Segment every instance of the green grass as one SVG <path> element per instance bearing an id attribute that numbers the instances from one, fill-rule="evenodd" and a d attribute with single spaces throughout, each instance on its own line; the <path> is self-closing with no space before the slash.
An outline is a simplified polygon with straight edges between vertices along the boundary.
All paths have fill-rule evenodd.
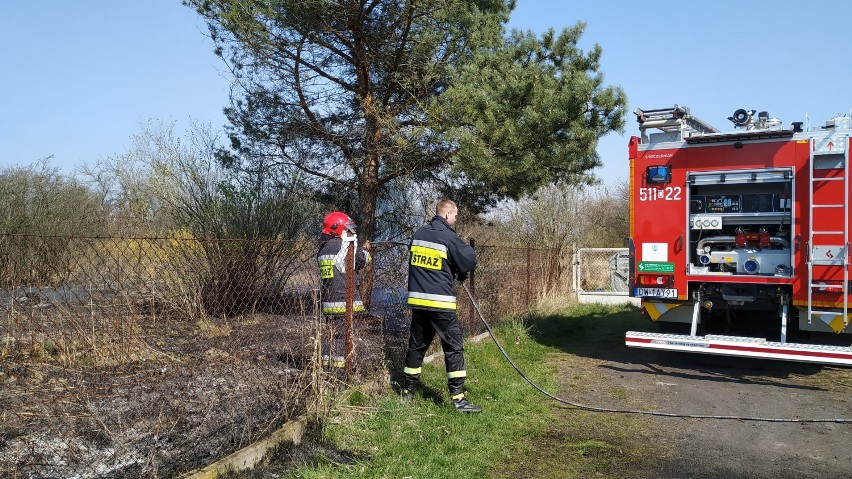
<path id="1" fill-rule="evenodd" d="M 644 431 L 642 420 L 632 417 L 592 413 L 563 407 L 535 391 L 506 362 L 492 341 L 487 340 L 479 345 L 466 345 L 468 399 L 484 408 L 481 414 L 463 415 L 452 410 L 448 403 L 445 372 L 441 363 L 424 365 L 423 377 L 424 389 L 412 403 L 404 403 L 390 391 L 372 397 L 359 390 L 344 398 L 324 430 L 324 439 L 333 449 L 349 451 L 347 464 L 318 453 L 287 477 L 320 478 L 552 477 L 557 478 L 630 477 L 631 468 L 648 457 L 647 448 L 632 444 Z M 573 381 L 588 382 L 590 371 L 578 370 L 575 377 L 557 377 L 559 362 L 579 354 L 585 357 L 613 347 L 614 341 L 623 344 L 623 332 L 642 324 L 635 309 L 616 307 L 576 306 L 556 315 L 534 317 L 525 322 L 509 321 L 497 330 L 498 338 L 511 357 L 534 382 L 558 395 L 560 387 L 570 387 Z"/>
<path id="2" fill-rule="evenodd" d="M 545 430 L 524 438 L 517 446 L 511 460 L 496 465 L 490 469 L 488 477 L 497 478 L 631 478 L 654 477 L 648 473 L 656 462 L 665 458 L 666 453 L 654 447 L 646 417 L 592 412 L 552 403 L 555 412 L 554 418 Z M 600 388 L 596 375 L 596 365 L 600 359 L 607 359 L 624 353 L 624 332 L 628 330 L 642 330 L 654 327 L 643 322 L 634 308 L 616 306 L 578 305 L 555 314 L 532 317 L 528 323 L 531 334 L 541 346 L 554 351 L 548 355 L 549 362 L 561 364 L 560 389 L 554 392 L 558 396 L 570 400 L 575 392 L 585 388 Z M 626 392 L 623 388 L 614 387 L 609 396 L 622 399 Z"/>

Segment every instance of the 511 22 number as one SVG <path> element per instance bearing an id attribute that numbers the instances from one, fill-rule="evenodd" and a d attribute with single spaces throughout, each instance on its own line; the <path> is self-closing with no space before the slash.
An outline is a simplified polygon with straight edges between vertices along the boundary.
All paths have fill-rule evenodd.
<path id="1" fill-rule="evenodd" d="M 659 200 L 666 201 L 677 201 L 682 199 L 682 187 L 678 186 L 673 187 L 669 186 L 664 188 L 653 188 L 647 187 L 639 188 L 639 201 L 655 201 Z"/>

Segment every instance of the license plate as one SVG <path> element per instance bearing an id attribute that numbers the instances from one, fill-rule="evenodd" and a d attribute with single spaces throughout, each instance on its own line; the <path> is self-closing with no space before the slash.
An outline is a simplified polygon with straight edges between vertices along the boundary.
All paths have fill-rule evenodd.
<path id="1" fill-rule="evenodd" d="M 648 297 L 671 298 L 677 298 L 677 289 L 650 288 L 637 288 L 636 297 Z"/>

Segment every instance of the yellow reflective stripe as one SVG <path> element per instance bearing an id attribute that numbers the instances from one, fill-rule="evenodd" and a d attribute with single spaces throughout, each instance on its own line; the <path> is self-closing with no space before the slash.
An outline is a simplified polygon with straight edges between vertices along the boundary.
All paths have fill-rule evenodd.
<path id="1" fill-rule="evenodd" d="M 346 306 L 345 302 L 323 302 L 322 305 L 322 309 L 324 313 L 330 314 L 345 313 L 346 311 Z M 353 303 L 353 311 L 358 312 L 362 312 L 366 309 L 361 301 L 357 301 Z"/>
<path id="2" fill-rule="evenodd" d="M 421 374 L 422 370 L 422 367 L 413 368 L 405 367 L 404 366 L 403 372 L 406 374 L 416 375 Z"/>
<path id="3" fill-rule="evenodd" d="M 840 308 L 843 308 L 842 296 L 839 296 L 842 298 L 838 301 L 812 301 L 811 303 L 812 307 Z M 807 301 L 793 301 L 793 305 L 798 307 L 807 308 Z"/>
<path id="4" fill-rule="evenodd" d="M 413 291 L 409 291 L 406 295 L 410 298 L 423 299 L 437 301 L 441 302 L 445 302 L 456 303 L 456 296 L 452 295 L 433 294 Z"/>
<path id="5" fill-rule="evenodd" d="M 420 246 L 415 246 L 413 245 L 410 249 L 412 253 L 417 253 L 428 256 L 434 256 L 437 254 L 440 258 L 447 259 L 448 256 L 446 251 L 438 250 L 438 249 Z"/>
<path id="6" fill-rule="evenodd" d="M 830 312 L 828 313 L 814 313 L 812 317 L 819 319 L 831 328 L 835 333 L 839 333 L 845 328 L 848 323 L 848 316 L 845 322 L 842 312 Z"/>
<path id="7" fill-rule="evenodd" d="M 447 376 L 448 376 L 449 379 L 466 377 L 466 370 L 462 370 L 460 371 L 456 371 L 448 372 Z"/>
<path id="8" fill-rule="evenodd" d="M 408 304 L 411 306 L 419 306 L 435 308 L 452 310 L 456 310 L 456 302 L 450 302 L 438 301 L 408 297 Z"/>
<path id="9" fill-rule="evenodd" d="M 458 394 L 451 397 L 452 400 L 458 400 L 464 398 L 464 393 L 460 393 L 462 394 Z"/>
<path id="10" fill-rule="evenodd" d="M 342 367 L 345 365 L 345 357 L 341 356 L 334 356 L 333 358 L 327 355 L 322 355 L 321 363 L 325 366 Z"/>
<path id="11" fill-rule="evenodd" d="M 340 308 L 323 308 L 323 313 L 328 314 L 342 314 L 347 312 L 345 306 Z M 356 306 L 352 308 L 354 312 L 364 312 L 365 308 L 362 306 Z"/>
<path id="12" fill-rule="evenodd" d="M 681 305 L 677 303 L 666 303 L 655 301 L 643 301 L 642 305 L 645 309 L 649 316 L 652 321 L 657 321 L 664 313 Z"/>
<path id="13" fill-rule="evenodd" d="M 421 306 L 442 309 L 456 310 L 456 296 L 443 295 L 424 293 L 409 291 L 407 303 L 411 306 Z"/>
<path id="14" fill-rule="evenodd" d="M 656 322 L 662 314 L 657 308 L 655 303 L 647 302 L 643 304 L 643 305 L 651 320 Z"/>
<path id="15" fill-rule="evenodd" d="M 411 247 L 412 251 L 417 247 L 440 251 L 442 258 L 447 258 L 447 253 L 448 249 L 447 246 L 442 244 L 423 240 L 413 240 Z"/>

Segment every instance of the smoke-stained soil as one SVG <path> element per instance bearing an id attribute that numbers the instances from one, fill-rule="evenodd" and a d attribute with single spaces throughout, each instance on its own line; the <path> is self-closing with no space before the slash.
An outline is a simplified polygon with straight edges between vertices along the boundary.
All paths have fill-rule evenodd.
<path id="1" fill-rule="evenodd" d="M 162 325 L 160 336 L 147 332 L 148 345 L 131 344 L 139 360 L 104 365 L 64 364 L 48 352 L 38 360 L 30 354 L 8 353 L 0 362 L 0 477 L 54 478 L 171 477 L 208 464 L 269 434 L 294 416 L 304 413 L 316 396 L 316 388 L 333 387 L 340 379 L 338 374 L 321 369 L 316 358 L 316 324 L 301 317 L 258 315 L 238 320 L 200 323 L 174 322 Z M 356 376 L 368 375 L 383 367 L 381 327 L 368 324 L 356 331 Z"/>

